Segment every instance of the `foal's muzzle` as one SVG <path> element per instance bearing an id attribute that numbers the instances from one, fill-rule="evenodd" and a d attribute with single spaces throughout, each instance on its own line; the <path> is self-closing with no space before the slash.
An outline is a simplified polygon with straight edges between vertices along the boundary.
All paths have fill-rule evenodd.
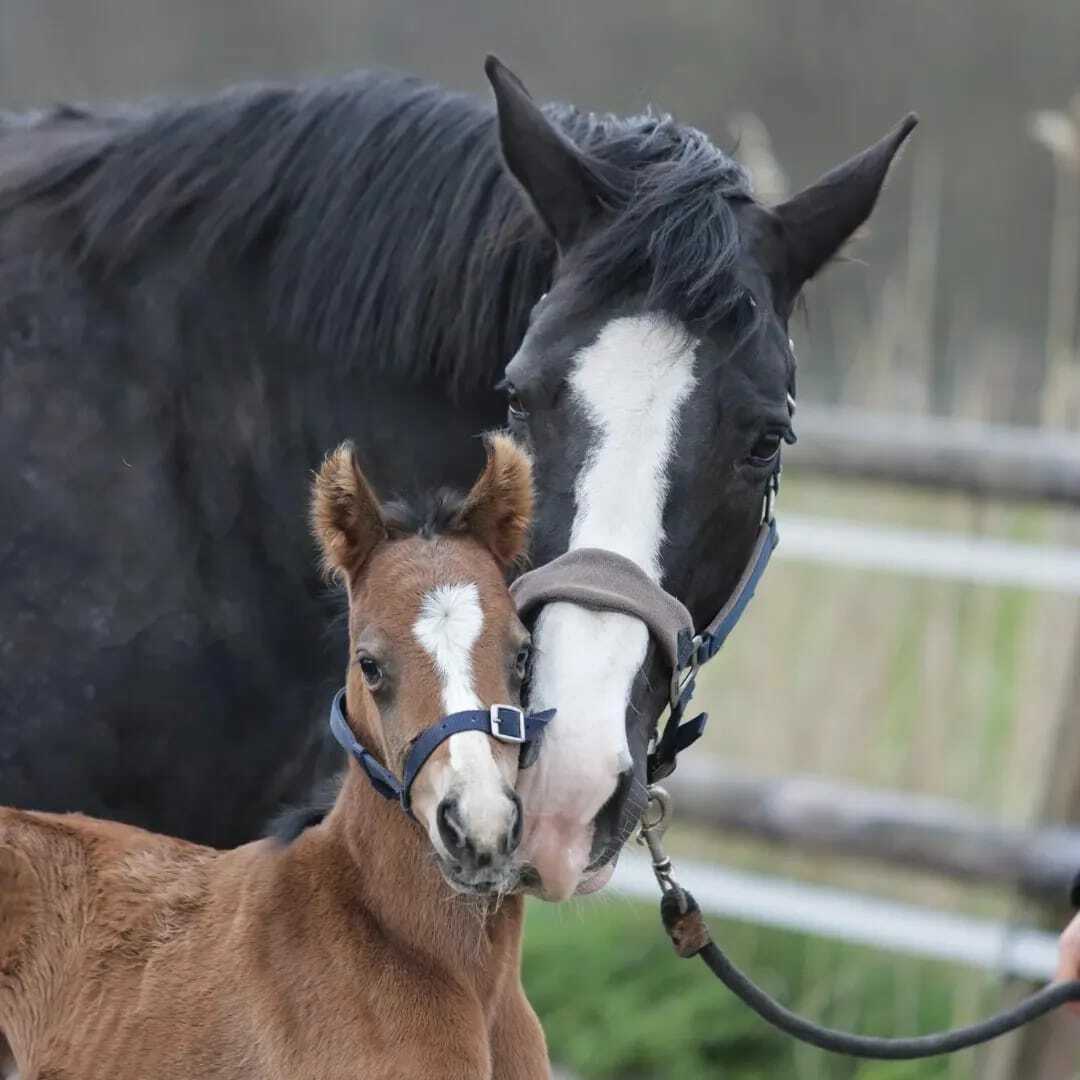
<path id="1" fill-rule="evenodd" d="M 516 793 L 507 788 L 505 812 L 501 830 L 485 830 L 486 834 L 482 839 L 470 826 L 457 797 L 452 795 L 442 799 L 436 811 L 436 822 L 440 840 L 446 851 L 446 857 L 441 860 L 444 875 L 452 886 L 463 892 L 478 893 L 504 891 L 513 884 L 516 876 L 514 856 L 521 839 L 522 823 L 521 803 Z"/>

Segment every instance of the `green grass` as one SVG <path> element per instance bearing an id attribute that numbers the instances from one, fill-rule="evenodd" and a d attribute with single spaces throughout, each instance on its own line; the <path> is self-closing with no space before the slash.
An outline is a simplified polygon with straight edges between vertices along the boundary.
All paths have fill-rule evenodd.
<path id="1" fill-rule="evenodd" d="M 717 1077 L 733 1080 L 785 1077 L 795 1080 L 897 1080 L 940 1077 L 952 1080 L 978 1076 L 974 1055 L 908 1064 L 853 1062 L 801 1046 L 771 1030 L 718 983 L 699 961 L 680 960 L 672 951 L 653 906 L 591 900 L 573 909 L 533 903 L 529 911 L 524 958 L 526 990 L 545 1027 L 552 1058 L 587 1080 L 689 1080 Z M 824 1022 L 876 1034 L 907 1034 L 930 1031 L 972 1019 L 972 1013 L 993 1006 L 993 984 L 978 975 L 947 965 L 910 959 L 797 935 L 713 920 L 714 932 L 735 961 L 782 1001 Z"/>

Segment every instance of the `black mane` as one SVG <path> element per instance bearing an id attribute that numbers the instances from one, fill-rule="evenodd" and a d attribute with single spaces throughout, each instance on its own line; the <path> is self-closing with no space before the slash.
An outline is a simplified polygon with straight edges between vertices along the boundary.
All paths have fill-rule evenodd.
<path id="1" fill-rule="evenodd" d="M 293 842 L 306 830 L 322 823 L 334 806 L 343 778 L 338 775 L 320 783 L 306 804 L 283 807 L 268 823 L 263 833 L 264 838 L 272 839 L 287 845 Z"/>
<path id="2" fill-rule="evenodd" d="M 244 87 L 198 102 L 101 113 L 111 123 L 105 133 L 59 152 L 0 187 L 0 212 L 37 199 L 57 215 L 71 249 L 104 274 L 139 265 L 172 239 L 184 243 L 186 273 L 207 275 L 221 256 L 256 273 L 285 332 L 334 356 L 356 357 L 363 341 L 375 359 L 408 356 L 409 374 L 437 374 L 460 389 L 487 379 L 516 350 L 531 307 L 550 279 L 554 249 L 501 164 L 491 104 L 404 76 L 365 71 L 343 79 L 294 87 Z M 748 180 L 739 166 L 694 129 L 653 113 L 621 120 L 554 104 L 545 111 L 583 149 L 612 192 L 616 218 L 580 252 L 594 302 L 632 287 L 645 289 L 649 303 L 691 323 L 713 324 L 729 313 L 740 292 L 732 271 L 740 249 L 734 213 L 725 200 L 749 198 Z M 85 122 L 93 117 L 80 108 L 65 118 Z"/>

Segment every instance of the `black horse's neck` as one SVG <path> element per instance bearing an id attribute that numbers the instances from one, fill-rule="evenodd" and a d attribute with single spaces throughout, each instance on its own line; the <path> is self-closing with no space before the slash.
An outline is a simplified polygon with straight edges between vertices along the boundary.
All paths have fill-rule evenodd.
<path id="1" fill-rule="evenodd" d="M 0 658 L 5 700 L 0 739 L 12 752 L 0 765 L 0 788 L 12 803 L 119 819 L 218 846 L 232 846 L 256 836 L 283 802 L 304 800 L 314 779 L 340 762 L 322 747 L 322 714 L 342 664 L 326 625 L 331 612 L 306 529 L 308 476 L 328 447 L 352 437 L 378 489 L 402 492 L 469 483 L 483 464 L 478 433 L 502 423 L 506 405 L 492 387 L 525 322 L 546 267 L 531 221 L 519 195 L 498 167 L 490 109 L 402 79 L 368 76 L 327 88 L 247 91 L 204 103 L 131 113 L 50 150 L 0 181 L 0 338 L 14 350 L 4 400 L 49 402 L 49 408 L 19 410 L 4 433 L 12 461 L 33 468 L 50 494 L 43 500 L 14 467 L 0 483 L 0 499 L 14 524 L 9 612 L 31 612 L 22 637 L 29 651 Z M 74 766 L 59 774 L 23 768 L 66 737 Z M 76 596 L 59 566 L 81 566 Z M 20 131 L 23 146 L 53 121 Z M 80 734 L 70 732 L 73 714 L 88 718 Z M 85 120 L 65 118 L 69 134 Z"/>

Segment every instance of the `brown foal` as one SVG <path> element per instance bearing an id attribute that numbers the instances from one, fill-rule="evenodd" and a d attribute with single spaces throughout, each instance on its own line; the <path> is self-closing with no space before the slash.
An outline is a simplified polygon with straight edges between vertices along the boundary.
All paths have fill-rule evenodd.
<path id="1" fill-rule="evenodd" d="M 326 818 L 287 843 L 266 839 L 225 853 L 85 816 L 0 810 L 0 1075 L 25 1080 L 160 1080 L 201 1078 L 531 1080 L 549 1075 L 543 1032 L 521 988 L 519 959 L 523 914 L 521 896 L 512 895 L 520 806 L 514 793 L 518 747 L 470 730 L 453 735 L 424 763 L 411 790 L 413 819 L 376 793 L 354 761 Z M 380 505 L 346 446 L 327 458 L 314 484 L 312 520 L 327 568 L 348 588 L 350 646 L 345 712 L 353 735 L 399 776 L 412 739 L 449 712 L 518 701 L 527 637 L 504 586 L 504 568 L 522 553 L 533 505 L 529 460 L 504 437 L 489 438 L 487 467 L 464 500 L 436 500 L 426 516 Z"/>

